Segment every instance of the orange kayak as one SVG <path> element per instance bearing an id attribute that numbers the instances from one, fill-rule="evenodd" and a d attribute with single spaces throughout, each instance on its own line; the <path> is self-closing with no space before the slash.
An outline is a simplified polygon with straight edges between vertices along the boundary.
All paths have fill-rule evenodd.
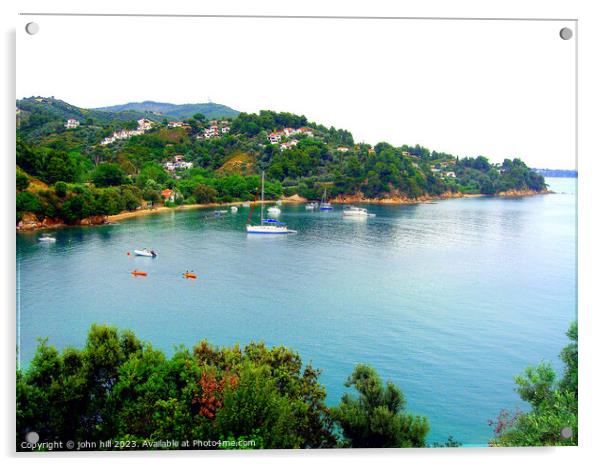
<path id="1" fill-rule="evenodd" d="M 184 273 L 183 276 L 185 278 L 192 279 L 196 279 L 197 277 L 197 275 L 192 273 Z"/>
<path id="2" fill-rule="evenodd" d="M 147 272 L 139 271 L 135 270 L 130 273 L 134 276 L 146 276 L 148 275 Z"/>

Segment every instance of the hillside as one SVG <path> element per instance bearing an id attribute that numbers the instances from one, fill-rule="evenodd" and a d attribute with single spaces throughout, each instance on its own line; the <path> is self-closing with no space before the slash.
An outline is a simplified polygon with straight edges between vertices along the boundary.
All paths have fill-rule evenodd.
<path id="1" fill-rule="evenodd" d="M 114 120 L 133 120 L 145 117 L 144 113 L 133 109 L 125 109 L 110 111 L 102 111 L 94 109 L 84 109 L 70 104 L 59 99 L 44 97 L 30 97 L 16 101 L 17 108 L 21 110 L 21 125 L 27 123 L 29 117 L 33 113 L 37 119 L 35 121 L 36 126 L 42 123 L 44 118 L 52 119 L 65 120 L 69 118 L 84 120 L 91 118 L 100 123 L 109 123 Z"/>
<path id="2" fill-rule="evenodd" d="M 199 113 L 203 114 L 208 119 L 217 119 L 227 117 L 235 117 L 241 113 L 227 106 L 210 102 L 206 103 L 184 104 L 177 104 L 148 101 L 143 102 L 133 102 L 124 104 L 98 108 L 96 110 L 113 112 L 134 111 L 153 114 L 157 116 L 179 120 L 190 118 Z"/>
<path id="3" fill-rule="evenodd" d="M 500 195 L 522 195 L 546 191 L 544 179 L 518 158 L 507 159 L 501 164 L 492 163 L 484 156 L 462 158 L 416 145 L 394 146 L 385 142 L 374 145 L 356 142 L 349 131 L 308 121 L 304 115 L 263 110 L 256 114 L 240 113 L 235 117 L 211 120 L 196 112 L 193 118 L 178 120 L 122 107 L 111 110 L 86 110 L 53 98 L 29 98 L 17 102 L 17 166 L 17 219 L 28 213 L 73 224 L 91 216 L 110 215 L 152 204 L 197 204 L 253 200 L 256 196 L 261 171 L 266 173 L 266 199 L 297 195 L 306 199 L 352 199 L 356 202 L 415 202 L 426 199 L 456 197 L 465 194 Z M 28 189 L 37 179 L 46 184 L 48 189 Z M 75 118 L 71 125 L 67 125 L 67 118 Z"/>

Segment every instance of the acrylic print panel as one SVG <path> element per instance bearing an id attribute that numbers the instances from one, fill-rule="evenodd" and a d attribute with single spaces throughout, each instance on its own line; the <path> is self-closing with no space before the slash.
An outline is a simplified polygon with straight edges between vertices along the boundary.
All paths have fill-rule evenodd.
<path id="1" fill-rule="evenodd" d="M 314 18 L 37 16 L 18 17 L 17 90 L 17 449 L 155 449 L 388 447 L 573 445 L 577 443 L 576 210 L 575 92 L 576 30 L 575 21 Z M 24 30 L 28 22 L 39 26 L 35 35 Z"/>

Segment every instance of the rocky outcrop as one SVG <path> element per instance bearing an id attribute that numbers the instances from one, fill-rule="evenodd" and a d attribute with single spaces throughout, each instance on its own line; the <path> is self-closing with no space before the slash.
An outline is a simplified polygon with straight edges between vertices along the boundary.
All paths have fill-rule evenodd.
<path id="1" fill-rule="evenodd" d="M 67 226 L 62 220 L 46 217 L 41 220 L 34 214 L 26 212 L 22 214 L 22 219 L 16 224 L 16 229 L 22 231 L 28 231 L 40 229 L 50 229 L 63 227 Z M 107 217 L 103 215 L 98 215 L 85 218 L 78 222 L 77 225 L 87 226 L 103 224 L 107 222 Z"/>
<path id="2" fill-rule="evenodd" d="M 530 196 L 542 194 L 547 194 L 551 192 L 547 190 L 543 191 L 537 191 L 528 189 L 524 190 L 516 190 L 512 190 L 504 191 L 497 194 L 497 196 L 504 197 L 517 197 Z"/>
<path id="3" fill-rule="evenodd" d="M 447 192 L 437 196 L 426 195 L 415 198 L 410 198 L 404 195 L 395 195 L 383 198 L 364 198 L 362 193 L 357 193 L 353 195 L 340 195 L 330 200 L 330 202 L 340 204 L 362 203 L 369 204 L 413 204 L 441 199 L 459 198 L 464 196 L 462 193 L 457 193 Z"/>
<path id="4" fill-rule="evenodd" d="M 60 219 L 54 219 L 46 217 L 44 219 L 40 220 L 35 214 L 26 212 L 27 213 L 23 213 L 22 218 L 16 226 L 17 230 L 27 231 L 46 228 L 55 228 L 60 227 L 65 225 Z"/>
<path id="5" fill-rule="evenodd" d="M 307 199 L 297 194 L 296 194 L 289 196 L 282 199 L 284 202 L 297 203 L 302 203 L 307 202 Z"/>
<path id="6" fill-rule="evenodd" d="M 82 219 L 79 223 L 81 225 L 99 225 L 103 224 L 107 222 L 107 216 L 101 215 L 95 215 L 97 216 L 93 216 L 86 218 Z"/>

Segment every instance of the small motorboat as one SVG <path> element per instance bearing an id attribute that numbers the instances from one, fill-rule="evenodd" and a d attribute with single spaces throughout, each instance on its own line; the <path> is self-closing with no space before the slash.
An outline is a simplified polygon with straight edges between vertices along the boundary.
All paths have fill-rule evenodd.
<path id="1" fill-rule="evenodd" d="M 231 210 L 232 213 L 234 213 L 238 212 L 238 207 L 236 206 L 232 206 L 230 210 Z"/>
<path id="2" fill-rule="evenodd" d="M 136 270 L 138 269 L 136 269 L 131 272 L 131 275 L 136 277 L 138 276 L 142 276 L 146 277 L 148 275 L 147 272 Z"/>
<path id="3" fill-rule="evenodd" d="M 198 276 L 194 273 L 190 272 L 186 271 L 188 272 L 183 273 L 183 277 L 187 279 L 196 279 L 197 277 Z"/>
<path id="4" fill-rule="evenodd" d="M 308 210 L 315 210 L 317 208 L 317 204 L 314 202 L 310 202 L 312 203 L 306 204 L 305 209 Z"/>
<path id="5" fill-rule="evenodd" d="M 365 208 L 361 208 L 353 206 L 350 207 L 343 210 L 343 216 L 346 217 L 366 217 L 371 216 Z"/>
<path id="6" fill-rule="evenodd" d="M 43 234 L 38 240 L 39 242 L 48 243 L 52 243 L 56 242 L 56 238 L 51 236 L 48 234 Z"/>
<path id="7" fill-rule="evenodd" d="M 152 257 L 157 257 L 157 255 L 155 251 L 154 250 L 150 250 L 146 248 L 142 249 L 138 249 L 134 250 L 135 256 Z"/>
<path id="8" fill-rule="evenodd" d="M 277 215 L 278 215 L 282 212 L 281 211 L 278 207 L 274 206 L 267 208 L 267 210 L 268 214 Z"/>
<path id="9" fill-rule="evenodd" d="M 280 206 L 281 204 L 282 206 L 282 200 L 277 200 L 276 203 L 276 205 Z"/>

